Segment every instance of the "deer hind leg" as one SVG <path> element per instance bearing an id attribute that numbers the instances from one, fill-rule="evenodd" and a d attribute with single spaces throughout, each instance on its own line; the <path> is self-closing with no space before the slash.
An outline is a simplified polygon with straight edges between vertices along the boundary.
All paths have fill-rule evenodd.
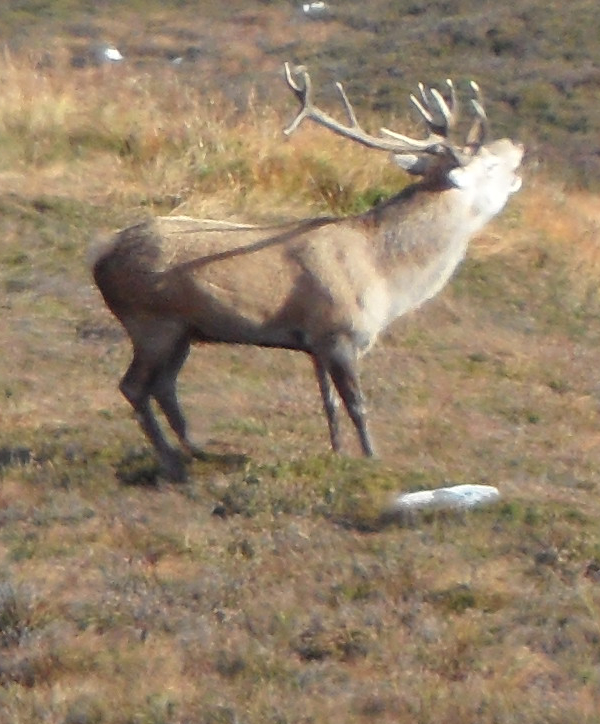
<path id="1" fill-rule="evenodd" d="M 357 432 L 364 456 L 373 457 L 375 453 L 368 427 L 364 397 L 361 389 L 357 366 L 357 356 L 356 351 L 350 340 L 337 338 L 334 348 L 329 351 L 326 363 L 327 371 L 333 383 L 343 402 L 349 416 L 352 421 Z"/>
<path id="2" fill-rule="evenodd" d="M 156 395 L 156 384 L 160 390 L 160 398 L 159 405 L 163 408 L 164 403 L 170 414 L 165 413 L 171 426 L 178 425 L 185 438 L 185 422 L 174 396 L 175 377 L 187 353 L 177 356 L 178 368 L 173 372 L 174 347 L 181 346 L 181 332 L 174 338 L 170 329 L 161 330 L 165 334 L 158 334 L 155 326 L 151 334 L 144 338 L 144 343 L 140 344 L 133 343 L 134 349 L 133 359 L 119 386 L 122 393 L 131 404 L 142 429 L 154 448 L 167 475 L 174 480 L 182 480 L 185 476 L 184 468 L 179 454 L 167 441 L 152 409 L 151 398 Z M 172 377 L 174 404 L 165 390 L 168 386 L 165 381 Z M 170 369 L 171 374 L 164 372 Z"/>
<path id="3" fill-rule="evenodd" d="M 184 451 L 191 456 L 201 456 L 201 451 L 188 439 L 187 424 L 177 398 L 176 385 L 177 377 L 189 353 L 190 347 L 190 341 L 188 337 L 183 337 L 174 347 L 171 355 L 164 365 L 158 370 L 153 379 L 150 393 L 158 404 L 171 428 L 177 437 Z"/>

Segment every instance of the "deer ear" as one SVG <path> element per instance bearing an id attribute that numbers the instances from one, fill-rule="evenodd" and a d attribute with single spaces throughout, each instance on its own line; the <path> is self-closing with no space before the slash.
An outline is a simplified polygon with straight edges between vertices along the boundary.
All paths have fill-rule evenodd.
<path id="1" fill-rule="evenodd" d="M 472 185 L 472 176 L 469 172 L 468 168 L 458 166 L 452 169 L 448 173 L 448 178 L 451 184 L 457 188 L 461 189 L 465 189 Z"/>
<path id="2" fill-rule="evenodd" d="M 413 154 L 393 154 L 392 157 L 395 163 L 408 173 L 412 175 L 419 176 L 425 175 L 431 166 L 432 162 L 431 158 L 424 157 Z"/>

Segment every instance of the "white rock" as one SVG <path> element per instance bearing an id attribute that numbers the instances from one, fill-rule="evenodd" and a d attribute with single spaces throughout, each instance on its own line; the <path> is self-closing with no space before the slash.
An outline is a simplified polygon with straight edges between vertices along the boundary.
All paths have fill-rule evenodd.
<path id="1" fill-rule="evenodd" d="M 395 498 L 391 506 L 391 510 L 397 512 L 405 510 L 412 511 L 430 509 L 468 509 L 492 504 L 500 499 L 500 494 L 498 488 L 488 485 L 466 484 L 402 494 Z"/>
<path id="2" fill-rule="evenodd" d="M 305 15 L 315 17 L 324 17 L 328 14 L 329 10 L 329 6 L 324 2 L 320 0 L 309 2 L 303 3 L 302 8 Z"/>
<path id="3" fill-rule="evenodd" d="M 110 44 L 111 45 L 105 44 L 107 45 L 100 45 L 96 50 L 97 61 L 102 62 L 117 63 L 125 59 L 124 57 L 118 49 L 114 45 Z"/>

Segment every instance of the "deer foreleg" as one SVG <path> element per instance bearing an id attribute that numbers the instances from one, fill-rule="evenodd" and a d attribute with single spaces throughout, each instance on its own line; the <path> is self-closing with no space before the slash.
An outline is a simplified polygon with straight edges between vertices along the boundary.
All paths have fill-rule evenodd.
<path id="1" fill-rule="evenodd" d="M 334 389 L 331 384 L 329 373 L 326 367 L 318 356 L 313 356 L 314 366 L 325 411 L 330 435 L 331 445 L 334 452 L 339 452 L 341 448 L 338 411 L 339 405 L 339 399 Z"/>
<path id="2" fill-rule="evenodd" d="M 348 340 L 338 340 L 334 349 L 331 354 L 328 369 L 334 384 L 356 429 L 364 456 L 375 456 L 374 448 L 368 428 L 367 418 L 364 399 L 361 388 L 357 368 L 357 356 L 353 346 Z"/>

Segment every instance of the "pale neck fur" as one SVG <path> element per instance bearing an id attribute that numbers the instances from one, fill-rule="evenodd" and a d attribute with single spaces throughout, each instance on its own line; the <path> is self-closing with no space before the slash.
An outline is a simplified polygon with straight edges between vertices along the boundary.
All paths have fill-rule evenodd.
<path id="1" fill-rule="evenodd" d="M 410 190 L 364 216 L 365 221 L 379 223 L 379 263 L 384 274 L 364 291 L 360 300 L 361 314 L 355 328 L 361 349 L 365 351 L 373 344 L 379 333 L 398 317 L 417 308 L 433 297 L 442 289 L 465 256 L 470 238 L 481 229 L 493 214 L 474 207 L 474 191 L 450 188 L 442 192 Z"/>

